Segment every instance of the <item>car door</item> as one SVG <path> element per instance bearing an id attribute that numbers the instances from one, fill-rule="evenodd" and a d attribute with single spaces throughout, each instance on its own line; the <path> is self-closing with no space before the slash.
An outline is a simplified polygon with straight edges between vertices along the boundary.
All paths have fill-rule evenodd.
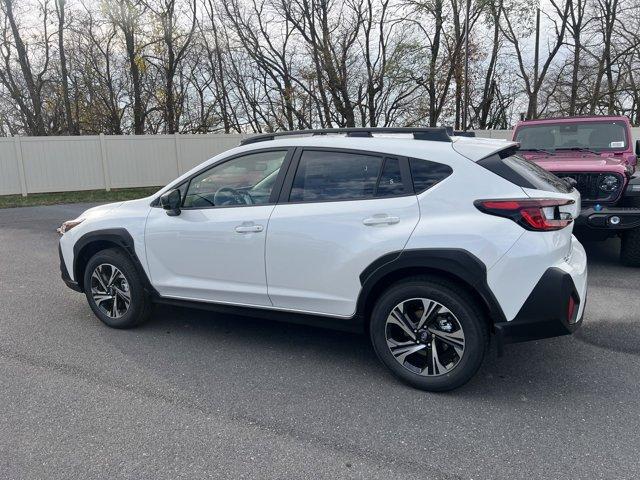
<path id="1" fill-rule="evenodd" d="M 170 216 L 162 208 L 152 208 L 145 227 L 145 246 L 151 281 L 161 295 L 167 297 L 214 302 L 261 306 L 270 306 L 266 285 L 264 252 L 267 223 L 274 206 L 289 158 L 287 149 L 272 149 L 242 154 L 223 161 L 197 174 L 181 185 L 182 207 L 180 215 Z"/>
<path id="2" fill-rule="evenodd" d="M 419 208 L 411 183 L 407 160 L 403 158 L 349 150 L 306 148 L 298 151 L 289 171 L 280 199 L 270 218 L 266 246 L 266 266 L 269 296 L 274 306 L 292 310 L 347 317 L 355 313 L 357 298 L 361 287 L 359 276 L 366 267 L 385 254 L 403 249 L 419 219 Z"/>

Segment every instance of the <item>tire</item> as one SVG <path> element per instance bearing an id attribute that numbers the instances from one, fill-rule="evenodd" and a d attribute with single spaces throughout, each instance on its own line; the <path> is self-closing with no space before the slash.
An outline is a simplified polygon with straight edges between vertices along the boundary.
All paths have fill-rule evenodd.
<path id="1" fill-rule="evenodd" d="M 621 248 L 620 257 L 623 264 L 634 267 L 640 267 L 640 226 L 623 233 L 621 237 Z"/>
<path id="2" fill-rule="evenodd" d="M 84 274 L 85 293 L 90 307 L 98 318 L 109 327 L 123 329 L 134 327 L 146 321 L 150 315 L 151 309 L 151 304 L 137 269 L 127 254 L 118 249 L 106 249 L 95 254 L 87 263 Z M 112 283 L 109 283 L 109 279 L 114 273 Z M 125 302 L 128 293 L 130 302 Z M 115 298 L 116 306 L 114 311 L 113 304 Z M 93 277 L 95 273 L 101 277 Z"/>
<path id="3" fill-rule="evenodd" d="M 436 277 L 413 277 L 395 284 L 383 293 L 375 305 L 370 319 L 370 336 L 375 351 L 379 358 L 397 378 L 419 389 L 436 392 L 447 391 L 460 387 L 471 379 L 480 367 L 488 347 L 488 327 L 483 313 L 473 298 L 454 284 Z M 409 330 L 399 327 L 397 306 L 403 309 L 411 323 Z M 425 311 L 432 311 L 432 315 L 427 315 L 422 329 L 413 334 L 415 341 L 407 332 L 415 332 Z M 417 350 L 405 356 L 406 351 Z M 433 348 L 436 353 L 434 362 Z M 424 325 L 430 326 L 425 330 Z"/>

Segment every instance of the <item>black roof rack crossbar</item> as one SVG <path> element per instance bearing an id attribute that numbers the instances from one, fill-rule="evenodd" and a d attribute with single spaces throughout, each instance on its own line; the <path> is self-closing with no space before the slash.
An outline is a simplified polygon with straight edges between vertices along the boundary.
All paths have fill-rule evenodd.
<path id="1" fill-rule="evenodd" d="M 407 128 L 389 127 L 373 127 L 369 128 L 363 127 L 361 128 L 336 128 L 309 130 L 286 131 L 256 135 L 242 140 L 240 144 L 245 145 L 265 141 L 273 140 L 277 137 L 311 135 L 344 134 L 353 137 L 372 137 L 374 133 L 391 134 L 397 133 L 408 134 L 412 134 L 414 139 L 447 142 L 451 142 L 451 138 L 444 127 Z"/>

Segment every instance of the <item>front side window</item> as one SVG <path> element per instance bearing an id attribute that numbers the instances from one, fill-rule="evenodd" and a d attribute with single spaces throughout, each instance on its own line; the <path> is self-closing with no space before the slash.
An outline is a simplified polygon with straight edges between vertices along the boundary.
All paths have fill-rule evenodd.
<path id="1" fill-rule="evenodd" d="M 606 151 L 623 150 L 627 148 L 626 125 L 621 121 L 600 122 L 590 122 L 546 124 L 525 126 L 518 128 L 514 140 L 521 143 L 521 150 L 561 150 L 586 149 L 600 151 Z"/>
<path id="2" fill-rule="evenodd" d="M 285 150 L 253 153 L 236 158 L 215 166 L 194 177 L 190 182 L 183 202 L 184 208 L 197 208 L 242 205 L 259 205 L 268 203 L 274 184 L 287 153 Z"/>

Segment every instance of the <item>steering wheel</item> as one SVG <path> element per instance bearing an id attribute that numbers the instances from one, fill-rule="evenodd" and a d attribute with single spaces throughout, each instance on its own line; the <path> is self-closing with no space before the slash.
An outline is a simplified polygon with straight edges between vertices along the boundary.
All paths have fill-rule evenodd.
<path id="1" fill-rule="evenodd" d="M 192 195 L 204 201 L 210 205 L 213 206 L 215 205 L 213 201 L 212 201 L 208 198 L 198 193 L 192 193 Z"/>
<path id="2" fill-rule="evenodd" d="M 241 193 L 237 190 L 231 187 L 222 187 L 216 191 L 214 195 L 214 203 L 216 206 L 225 205 L 242 205 L 247 203 L 245 199 Z"/>

